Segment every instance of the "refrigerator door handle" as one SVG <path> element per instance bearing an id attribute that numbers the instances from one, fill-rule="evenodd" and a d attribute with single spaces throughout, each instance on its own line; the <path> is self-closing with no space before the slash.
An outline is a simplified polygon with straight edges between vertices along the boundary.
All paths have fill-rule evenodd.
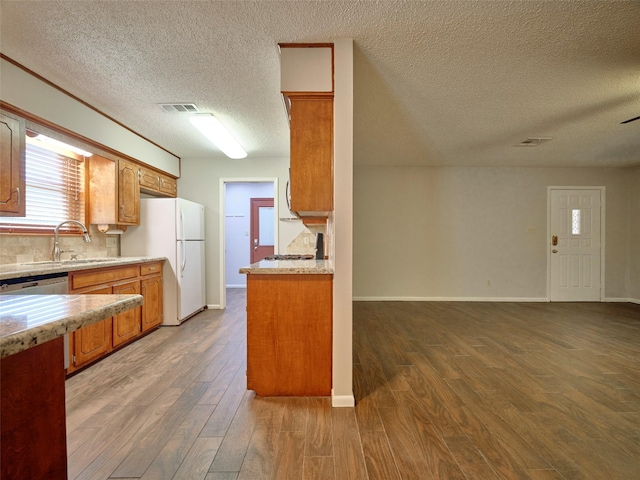
<path id="1" fill-rule="evenodd" d="M 180 244 L 181 250 L 181 254 L 180 263 L 181 261 L 180 270 L 180 276 L 182 277 L 184 276 L 184 272 L 186 265 L 186 242 L 181 240 Z"/>
<path id="2" fill-rule="evenodd" d="M 181 237 L 179 237 L 183 240 L 186 240 L 185 224 L 184 217 L 184 212 L 181 208 L 180 211 L 180 216 L 179 214 L 180 222 L 180 231 Z"/>

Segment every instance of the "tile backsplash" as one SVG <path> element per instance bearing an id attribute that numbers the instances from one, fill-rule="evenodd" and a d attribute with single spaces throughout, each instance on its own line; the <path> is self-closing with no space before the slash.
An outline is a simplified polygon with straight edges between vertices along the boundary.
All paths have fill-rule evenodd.
<path id="1" fill-rule="evenodd" d="M 286 248 L 286 254 L 316 254 L 315 249 L 316 233 L 323 233 L 326 239 L 326 225 L 312 225 L 304 228 L 289 244 Z"/>
<path id="2" fill-rule="evenodd" d="M 0 235 L 0 262 L 3 264 L 24 263 L 52 260 L 53 235 Z M 119 248 L 120 240 L 118 235 L 106 235 L 99 231 L 94 225 L 89 226 L 92 242 L 85 243 L 81 235 L 74 236 L 60 235 L 60 248 L 65 251 L 74 250 L 73 252 L 66 252 L 61 255 L 62 260 L 69 259 L 71 254 L 83 253 L 80 258 L 114 257 L 119 255 Z"/>

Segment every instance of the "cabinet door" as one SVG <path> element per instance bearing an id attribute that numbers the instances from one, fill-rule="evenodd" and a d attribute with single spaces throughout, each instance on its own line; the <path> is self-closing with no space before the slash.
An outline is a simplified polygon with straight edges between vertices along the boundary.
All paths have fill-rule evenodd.
<path id="1" fill-rule="evenodd" d="M 332 377 L 332 275 L 303 275 L 295 274 L 271 275 L 249 274 L 247 280 L 247 388 L 262 396 L 330 396 Z"/>
<path id="2" fill-rule="evenodd" d="M 290 182 L 291 210 L 302 216 L 327 216 L 329 212 L 333 210 L 333 98 L 325 96 L 309 96 L 297 97 L 290 97 L 291 102 L 290 111 L 291 118 L 290 123 L 291 146 L 290 155 Z"/>
<path id="3" fill-rule="evenodd" d="M 161 175 L 159 179 L 159 192 L 163 193 L 172 197 L 177 197 L 177 183 L 176 179 L 167 176 Z"/>
<path id="4" fill-rule="evenodd" d="M 6 216 L 25 216 L 25 127 L 24 120 L 0 112 L 0 170 L 2 174 L 0 178 L 0 214 Z"/>
<path id="5" fill-rule="evenodd" d="M 136 337 L 141 332 L 141 307 L 128 310 L 113 317 L 113 346 L 115 347 L 124 343 Z M 121 284 L 113 286 L 113 294 L 140 294 L 140 281 L 136 281 Z"/>
<path id="6" fill-rule="evenodd" d="M 72 371 L 98 358 L 103 356 L 111 350 L 112 344 L 112 317 L 82 328 L 72 333 L 74 337 L 72 344 L 72 362 L 69 371 Z M 105 286 L 84 292 L 84 294 L 111 294 L 113 289 L 109 286 Z"/>
<path id="7" fill-rule="evenodd" d="M 118 162 L 118 224 L 139 225 L 139 211 L 140 195 L 138 173 L 138 166 L 131 162 L 121 159 Z"/>
<path id="8" fill-rule="evenodd" d="M 163 302 L 162 291 L 163 287 L 162 276 L 158 275 L 141 280 L 141 293 L 144 298 L 144 303 L 142 307 L 142 331 L 144 332 L 157 326 L 162 323 Z"/>
<path id="9" fill-rule="evenodd" d="M 139 167 L 140 171 L 139 184 L 140 188 L 154 192 L 158 192 L 160 187 L 160 175 L 156 172 L 150 169 L 141 166 Z"/>

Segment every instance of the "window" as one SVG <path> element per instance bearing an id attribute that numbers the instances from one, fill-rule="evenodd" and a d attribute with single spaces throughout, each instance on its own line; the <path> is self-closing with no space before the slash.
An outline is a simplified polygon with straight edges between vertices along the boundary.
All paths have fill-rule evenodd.
<path id="1" fill-rule="evenodd" d="M 85 164 L 83 156 L 48 145 L 27 135 L 26 147 L 25 174 L 26 185 L 25 189 L 26 217 L 0 217 L 0 233 L 34 233 L 51 234 L 56 225 L 65 220 L 76 220 L 85 223 L 85 195 L 84 191 L 85 175 Z M 73 225 L 65 225 L 59 232 L 73 232 L 78 231 Z"/>
<path id="2" fill-rule="evenodd" d="M 580 235 L 581 233 L 581 210 L 579 209 L 572 209 L 572 234 L 575 235 Z"/>

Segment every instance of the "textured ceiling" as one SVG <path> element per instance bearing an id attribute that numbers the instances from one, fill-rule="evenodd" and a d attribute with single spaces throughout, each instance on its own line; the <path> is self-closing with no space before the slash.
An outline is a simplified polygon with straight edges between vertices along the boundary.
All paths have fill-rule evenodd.
<path id="1" fill-rule="evenodd" d="M 619 122 L 640 115 L 640 1 L 579 1 L 251 1 L 0 1 L 0 51 L 182 158 L 222 155 L 188 123 L 188 116 L 166 114 L 155 104 L 167 102 L 190 102 L 222 119 L 253 158 L 288 156 L 288 128 L 279 91 L 278 42 L 324 42 L 343 37 L 355 40 L 355 162 L 364 165 L 583 166 L 640 166 L 640 120 L 623 126 Z M 536 147 L 514 147 L 528 137 L 553 137 L 551 141 Z"/>

